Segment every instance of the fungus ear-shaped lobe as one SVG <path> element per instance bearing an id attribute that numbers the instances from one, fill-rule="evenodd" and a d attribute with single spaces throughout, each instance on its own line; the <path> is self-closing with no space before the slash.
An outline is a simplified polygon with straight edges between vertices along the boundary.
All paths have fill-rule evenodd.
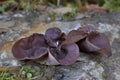
<path id="1" fill-rule="evenodd" d="M 43 34 L 34 33 L 34 34 L 29 37 L 29 39 L 28 39 L 32 46 L 33 47 L 47 47 L 48 46 L 45 41 L 45 38 Z"/>
<path id="2" fill-rule="evenodd" d="M 57 42 L 58 42 L 58 46 L 59 46 L 66 40 L 66 36 L 68 36 L 64 33 L 63 32 L 60 38 L 59 38 Z"/>
<path id="3" fill-rule="evenodd" d="M 73 30 L 69 32 L 66 38 L 66 41 L 69 42 L 77 42 L 82 39 L 86 37 L 88 35 L 82 31 L 77 30 Z"/>
<path id="4" fill-rule="evenodd" d="M 45 32 L 45 35 L 46 37 L 52 39 L 50 40 L 55 40 L 59 38 L 60 37 L 62 33 L 60 29 L 55 27 L 53 28 L 46 29 L 48 30 Z"/>
<path id="5" fill-rule="evenodd" d="M 53 53 L 53 54 L 57 52 L 58 52 L 57 56 L 58 54 L 59 56 L 59 50 L 56 49 L 58 48 L 51 48 L 48 54 L 48 58 L 46 64 L 49 65 L 59 65 L 60 64 L 56 59 L 51 53 Z"/>
<path id="6" fill-rule="evenodd" d="M 59 60 L 60 64 L 65 65 L 70 65 L 76 62 L 79 56 L 80 52 L 79 51 L 79 46 L 78 48 L 77 44 L 73 43 L 66 43 L 61 46 L 61 51 L 62 49 L 65 54 L 66 52 L 66 56 L 64 58 L 60 59 Z"/>
<path id="7" fill-rule="evenodd" d="M 79 45 L 81 49 L 81 50 L 89 52 L 100 52 L 106 54 L 108 57 L 112 55 L 110 44 L 108 39 L 104 34 L 96 32 L 93 32 L 89 34 L 87 38 L 83 41 L 82 41 L 80 45 L 79 43 Z"/>
<path id="8" fill-rule="evenodd" d="M 36 34 L 38 33 L 34 34 L 29 37 L 23 38 L 19 40 L 13 45 L 12 49 L 13 55 L 16 59 L 21 60 L 30 59 L 34 59 L 39 58 L 46 54 L 47 54 L 47 46 L 44 39 L 44 35 L 40 34 Z"/>
<path id="9" fill-rule="evenodd" d="M 78 46 L 74 43 L 64 43 L 66 44 L 62 44 L 60 49 L 53 49 L 51 52 L 51 53 L 55 58 L 61 65 L 70 65 L 76 62 L 76 61 L 79 56 L 79 50 Z"/>
<path id="10" fill-rule="evenodd" d="M 58 45 L 56 43 L 59 38 L 61 37 L 62 33 L 60 29 L 55 27 L 53 28 L 46 29 L 48 30 L 45 32 L 45 38 L 49 46 L 57 47 L 56 46 Z"/>
<path id="11" fill-rule="evenodd" d="M 24 60 L 27 56 L 27 51 L 25 50 L 29 49 L 29 46 L 24 46 L 27 45 L 28 45 L 28 40 L 25 38 L 23 38 L 19 40 L 13 45 L 12 49 L 13 55 L 16 59 L 20 60 Z"/>

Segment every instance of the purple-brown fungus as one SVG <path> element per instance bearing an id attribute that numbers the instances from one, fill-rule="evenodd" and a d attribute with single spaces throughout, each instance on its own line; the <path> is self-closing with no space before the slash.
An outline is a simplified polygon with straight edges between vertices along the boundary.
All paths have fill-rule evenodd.
<path id="1" fill-rule="evenodd" d="M 77 30 L 73 30 L 68 33 L 67 35 L 64 33 L 58 28 L 54 27 L 55 28 L 50 28 L 46 30 L 45 35 L 41 34 L 35 33 L 29 37 L 23 38 L 19 40 L 13 45 L 12 49 L 13 55 L 16 59 L 21 60 L 31 60 L 42 63 L 40 62 L 42 61 L 46 63 L 44 64 L 51 65 L 59 65 L 57 64 L 64 65 L 70 65 L 74 63 L 75 63 L 78 58 L 80 54 L 80 51 L 86 52 L 88 53 L 97 52 L 106 54 L 108 57 L 112 55 L 111 50 L 110 44 L 108 38 L 102 33 L 100 33 L 94 29 L 94 28 L 90 26 L 85 26 L 87 27 L 82 27 Z"/>
<path id="2" fill-rule="evenodd" d="M 77 44 L 73 43 L 64 43 L 66 44 L 62 44 L 60 48 L 51 48 L 50 51 L 51 55 L 54 56 L 54 57 L 56 60 L 57 61 L 62 65 L 69 65 L 75 63 L 77 59 L 79 56 L 79 46 L 78 48 Z"/>
<path id="3" fill-rule="evenodd" d="M 112 55 L 111 50 L 110 44 L 109 41 L 105 35 L 101 33 L 96 32 L 92 32 L 87 36 L 89 37 L 85 37 L 87 38 L 83 40 L 79 42 L 78 41 L 78 45 L 81 51 L 88 52 L 96 52 L 103 53 L 108 56 L 108 57 Z"/>
<path id="4" fill-rule="evenodd" d="M 87 33 L 87 36 L 83 39 L 79 40 L 77 43 L 79 47 L 80 50 L 84 52 L 90 53 L 95 52 L 103 53 L 109 57 L 112 55 L 110 44 L 109 40 L 108 39 L 103 33 L 99 33 L 99 32 L 94 29 L 96 28 L 92 28 L 94 27 L 87 25 L 89 26 L 82 27 L 78 29 L 80 32 Z"/>
<path id="5" fill-rule="evenodd" d="M 78 44 L 72 43 L 68 43 L 62 44 L 65 40 L 66 36 L 64 32 L 63 34 L 59 28 L 52 28 L 48 29 L 45 33 L 45 35 L 36 33 L 28 37 L 24 38 L 23 38 L 19 40 L 14 44 L 12 49 L 13 55 L 16 59 L 21 60 L 32 60 L 38 62 L 40 62 L 37 60 L 42 60 L 40 59 L 44 57 L 45 56 L 47 56 L 48 59 L 45 59 L 49 61 L 48 64 L 51 65 L 55 65 L 59 64 L 64 65 L 68 65 L 72 64 L 76 61 L 79 56 L 79 49 L 77 45 Z"/>
<path id="6" fill-rule="evenodd" d="M 41 57 L 46 54 L 47 54 L 47 47 L 48 47 L 46 43 L 45 44 L 45 40 L 44 35 L 35 33 L 35 34 L 32 35 L 28 37 L 24 38 L 23 38 L 19 40 L 14 44 L 12 49 L 13 55 L 16 59 L 20 60 L 31 59 L 36 59 Z"/>
<path id="7" fill-rule="evenodd" d="M 61 38 L 62 33 L 60 29 L 58 28 L 49 28 L 51 29 L 47 29 L 45 33 L 45 38 L 49 46 L 53 47 L 57 47 L 59 39 Z"/>

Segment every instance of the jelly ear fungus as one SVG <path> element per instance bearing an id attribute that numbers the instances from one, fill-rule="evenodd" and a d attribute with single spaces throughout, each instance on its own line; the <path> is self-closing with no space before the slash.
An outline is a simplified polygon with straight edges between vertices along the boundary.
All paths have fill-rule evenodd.
<path id="1" fill-rule="evenodd" d="M 103 53 L 109 57 L 112 55 L 110 44 L 108 39 L 104 34 L 97 31 L 92 27 L 90 26 L 84 26 L 86 27 L 81 27 L 77 30 L 73 30 L 68 33 L 67 35 L 64 33 L 58 28 L 54 27 L 55 28 L 50 28 L 46 30 L 45 35 L 41 34 L 35 33 L 29 37 L 23 38 L 17 41 L 16 42 L 13 46 L 12 49 L 13 55 L 16 59 L 21 60 L 32 60 L 38 62 L 44 61 L 48 62 L 44 64 L 51 65 L 70 65 L 76 62 L 80 54 L 80 51 L 88 53 L 99 52 L 99 53 Z M 43 58 L 46 57 L 46 59 Z"/>

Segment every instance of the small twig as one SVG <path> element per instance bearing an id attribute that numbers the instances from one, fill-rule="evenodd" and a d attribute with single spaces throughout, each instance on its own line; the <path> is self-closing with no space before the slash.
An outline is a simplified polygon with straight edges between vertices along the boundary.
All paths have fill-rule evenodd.
<path id="1" fill-rule="evenodd" d="M 60 4 L 60 0 L 57 0 L 57 6 L 61 5 Z"/>
<path id="2" fill-rule="evenodd" d="M 79 11 L 82 11 L 82 5 L 81 0 L 76 0 L 77 5 L 78 3 Z"/>

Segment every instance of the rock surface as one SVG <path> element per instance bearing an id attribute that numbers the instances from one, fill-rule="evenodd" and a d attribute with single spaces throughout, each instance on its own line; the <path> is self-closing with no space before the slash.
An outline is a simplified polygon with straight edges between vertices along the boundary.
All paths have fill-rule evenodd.
<path id="1" fill-rule="evenodd" d="M 20 65 L 20 62 L 15 59 L 14 58 L 12 55 L 11 48 L 15 41 L 23 37 L 31 35 L 33 33 L 44 33 L 47 28 L 54 27 L 58 27 L 63 31 L 67 33 L 69 31 L 73 29 L 76 29 L 84 25 L 91 25 L 95 27 L 98 31 L 103 33 L 108 36 L 109 39 L 112 47 L 112 51 L 113 55 L 109 58 L 104 57 L 104 55 L 96 55 L 81 53 L 79 58 L 77 62 L 75 64 L 68 66 L 56 66 L 56 73 L 53 78 L 55 80 L 119 80 L 120 78 L 120 48 L 119 50 L 120 44 L 120 13 L 114 12 L 116 13 L 105 13 L 98 16 L 92 16 L 83 18 L 79 20 L 74 21 L 64 22 L 56 21 L 48 23 L 44 23 L 40 22 L 42 20 L 39 20 L 39 16 L 37 19 L 37 17 L 27 20 L 29 21 L 23 22 L 26 20 L 19 22 L 19 21 L 15 23 L 20 23 L 14 26 L 14 20 L 12 20 L 10 25 L 5 27 L 9 28 L 8 29 L 8 31 L 4 30 L 3 33 L 1 30 L 0 33 L 0 45 L 3 45 L 1 46 L 0 47 L 0 64 L 1 66 L 5 65 L 14 66 Z M 25 19 L 25 15 L 22 15 L 22 17 L 18 16 L 19 17 L 18 20 L 20 19 L 21 20 Z M 4 25 L 8 25 L 7 21 L 6 24 L 0 23 L 0 25 Z M 41 23 L 37 24 L 37 26 L 34 26 L 32 25 L 38 23 L 39 22 Z M 3 28 L 2 26 L 0 27 Z M 33 24 L 31 25 L 29 24 Z M 16 16 L 15 17 L 16 19 Z"/>

